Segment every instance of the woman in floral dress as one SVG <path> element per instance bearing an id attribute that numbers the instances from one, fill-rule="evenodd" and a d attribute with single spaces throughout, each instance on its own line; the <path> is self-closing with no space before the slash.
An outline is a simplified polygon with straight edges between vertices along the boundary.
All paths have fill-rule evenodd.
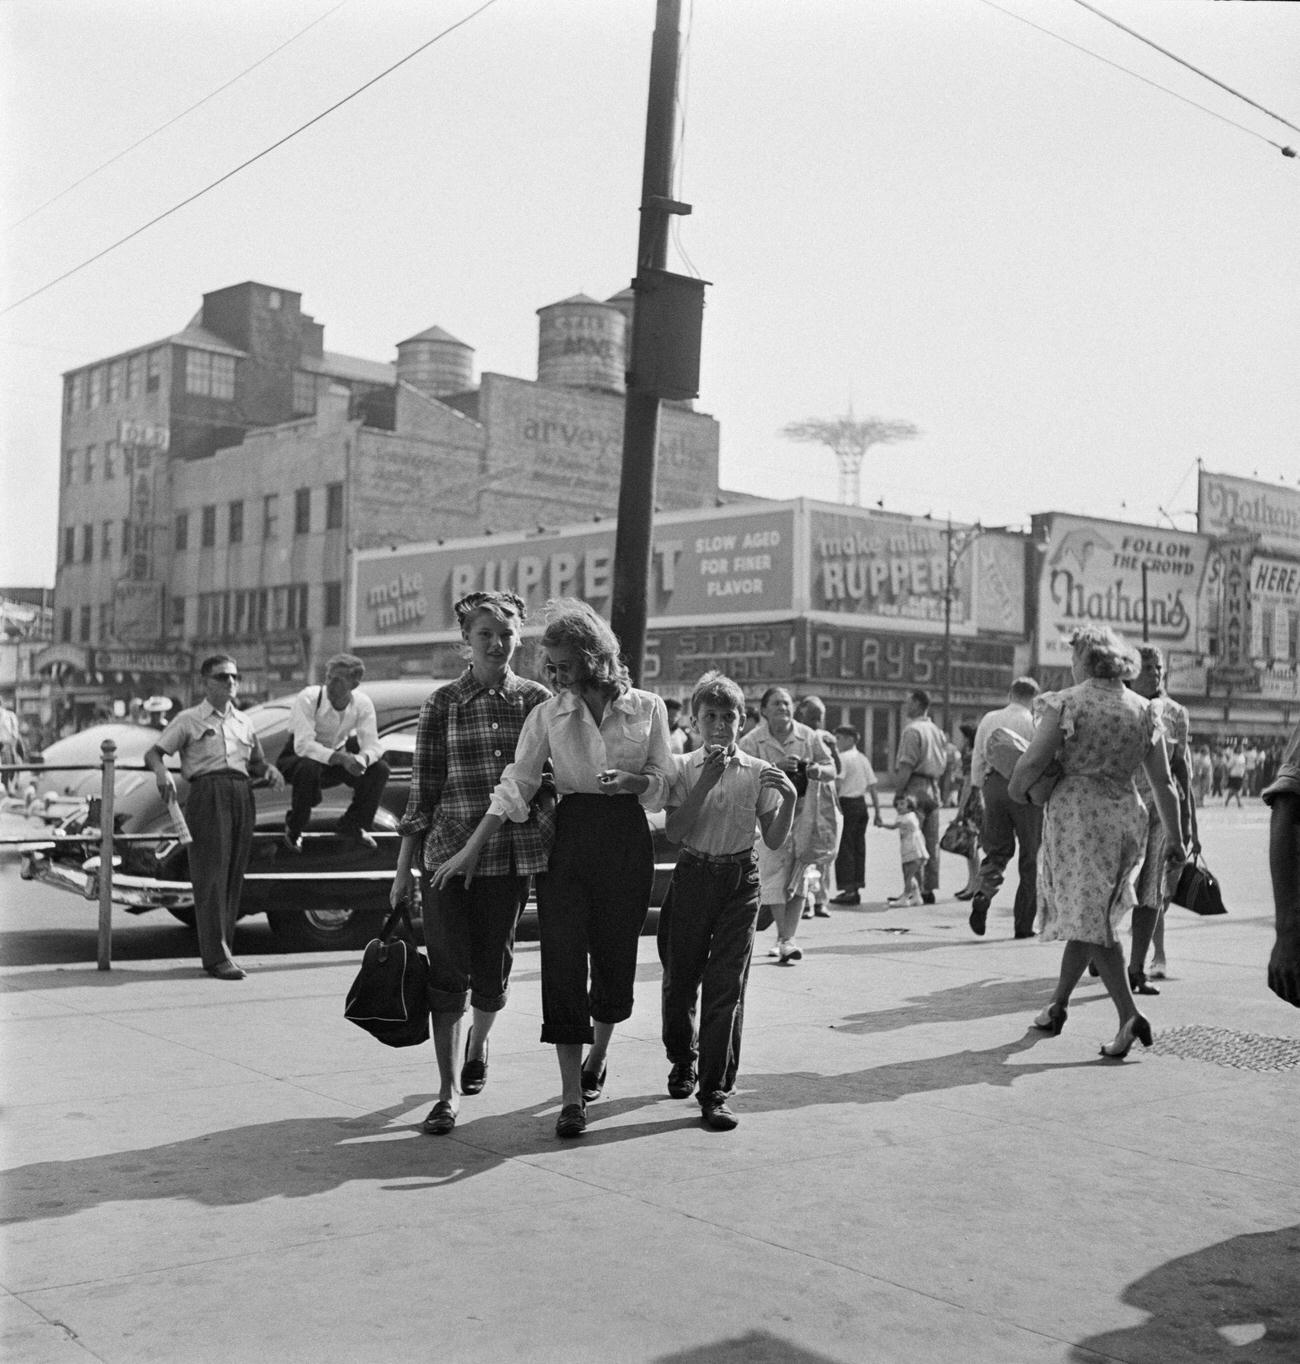
<path id="1" fill-rule="evenodd" d="M 1144 767 L 1166 835 L 1167 857 L 1171 863 L 1185 860 L 1177 796 L 1172 782 L 1157 710 L 1123 684 L 1138 673 L 1138 657 L 1112 630 L 1085 625 L 1071 635 L 1074 687 L 1040 696 L 1035 707 L 1040 720 L 1029 749 L 1017 765 L 1009 786 L 1012 799 L 1025 801 L 1028 790 L 1056 758 L 1063 772 L 1046 805 L 1039 856 L 1038 897 L 1042 939 L 1066 941 L 1058 983 L 1049 1007 L 1035 1020 L 1035 1026 L 1054 1035 L 1065 1025 L 1070 994 L 1090 961 L 1095 964 L 1119 1015 L 1119 1033 L 1101 1054 L 1122 1060 L 1136 1038 L 1149 1047 L 1152 1039 L 1149 1022 L 1136 1011 L 1117 930 L 1135 905 L 1134 877 L 1145 853 L 1148 815 L 1133 778 Z"/>

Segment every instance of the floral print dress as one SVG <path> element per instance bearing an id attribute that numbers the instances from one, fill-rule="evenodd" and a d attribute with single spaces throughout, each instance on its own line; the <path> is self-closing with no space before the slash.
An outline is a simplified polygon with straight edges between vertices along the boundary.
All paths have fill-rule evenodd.
<path id="1" fill-rule="evenodd" d="M 1043 940 L 1077 940 L 1104 946 L 1114 945 L 1116 930 L 1135 903 L 1134 877 L 1145 853 L 1148 815 L 1133 776 L 1161 734 L 1158 712 L 1120 681 L 1091 678 L 1064 691 L 1039 696 L 1035 713 L 1055 711 L 1064 740 L 1058 755 L 1062 772 L 1045 809 L 1038 864 L 1039 927 Z"/>

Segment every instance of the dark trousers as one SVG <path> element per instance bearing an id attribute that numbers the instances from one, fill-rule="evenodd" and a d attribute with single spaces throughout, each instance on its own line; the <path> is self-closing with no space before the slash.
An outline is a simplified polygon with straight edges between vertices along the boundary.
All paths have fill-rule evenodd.
<path id="1" fill-rule="evenodd" d="M 541 956 L 543 1024 L 540 1041 L 554 1045 L 592 1042 L 592 1021 L 614 1025 L 632 1014 L 638 939 L 647 914 L 654 875 L 652 838 L 643 810 L 634 796 L 564 795 L 557 808 L 556 837 L 547 872 L 536 879 Z"/>
<path id="2" fill-rule="evenodd" d="M 476 876 L 467 889 L 463 878 L 457 878 L 440 890 L 431 889 L 427 875 L 422 877 L 422 912 L 424 935 L 430 963 L 429 995 L 432 1013 L 464 1014 L 467 1003 L 486 1012 L 500 1012 L 507 1000 L 517 923 L 528 893 L 529 876 Z"/>
<path id="3" fill-rule="evenodd" d="M 306 757 L 295 756 L 281 767 L 292 792 L 292 801 L 287 823 L 290 833 L 296 837 L 308 827 L 311 812 L 321 801 L 323 789 L 340 784 L 348 785 L 354 793 L 348 808 L 339 821 L 339 828 L 368 830 L 373 822 L 389 773 L 388 765 L 381 760 L 374 761 L 358 776 L 353 776 L 340 766 L 331 766 Z"/>
<path id="4" fill-rule="evenodd" d="M 244 876 L 252 848 L 255 819 L 253 798 L 247 778 L 234 772 L 202 775 L 191 783 L 184 811 L 194 839 L 188 850 L 190 877 L 194 888 L 196 923 L 201 960 L 204 967 L 212 967 L 233 959 L 231 950 L 238 914 Z"/>
<path id="5" fill-rule="evenodd" d="M 979 889 L 992 902 L 1003 882 L 1005 870 L 1018 843 L 1019 850 L 1018 865 L 1019 883 L 1014 904 L 1014 931 L 1020 935 L 1032 932 L 1036 913 L 1036 867 L 1042 822 L 1042 808 L 1012 801 L 1009 796 L 1007 779 L 994 770 L 989 770 L 982 787 L 984 811 L 979 842 L 983 853 L 979 873 Z"/>
<path id="6" fill-rule="evenodd" d="M 843 825 L 838 852 L 835 862 L 835 876 L 838 889 L 842 892 L 860 891 L 865 883 L 865 852 L 866 832 L 869 825 L 868 807 L 865 797 L 840 798 L 839 804 L 843 815 Z"/>
<path id="7" fill-rule="evenodd" d="M 760 898 L 760 884 L 756 858 L 745 864 L 711 864 L 683 852 L 677 863 L 670 892 L 671 910 L 660 914 L 659 948 L 662 965 L 662 1036 L 669 1062 L 694 1064 L 698 1053 L 700 1100 L 724 1097 L 733 1090 L 740 1058 L 745 996 Z M 695 1027 L 697 994 L 700 998 L 698 1040 Z"/>

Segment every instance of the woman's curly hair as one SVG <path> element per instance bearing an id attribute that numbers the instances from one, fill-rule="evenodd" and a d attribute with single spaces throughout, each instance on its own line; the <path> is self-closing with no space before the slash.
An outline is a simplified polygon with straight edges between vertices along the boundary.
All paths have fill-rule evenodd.
<path id="1" fill-rule="evenodd" d="M 611 628 L 587 603 L 575 598 L 559 598 L 548 601 L 545 608 L 546 625 L 539 642 L 541 648 L 569 647 L 578 655 L 580 662 L 579 681 L 622 693 L 631 686 L 629 670 L 620 657 L 621 645 Z"/>
<path id="2" fill-rule="evenodd" d="M 1109 680 L 1128 680 L 1136 676 L 1141 669 L 1137 652 L 1115 631 L 1109 627 L 1097 625 L 1084 625 L 1076 628 L 1069 637 L 1070 646 L 1090 677 Z"/>

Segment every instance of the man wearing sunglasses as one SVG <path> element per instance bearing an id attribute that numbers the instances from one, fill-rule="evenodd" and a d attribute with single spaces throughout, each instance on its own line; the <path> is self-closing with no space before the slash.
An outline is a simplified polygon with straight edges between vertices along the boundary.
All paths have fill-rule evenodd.
<path id="1" fill-rule="evenodd" d="M 267 763 L 253 724 L 232 704 L 239 684 L 238 664 L 227 654 L 206 657 L 200 668 L 205 700 L 179 713 L 167 726 L 143 759 L 155 776 L 159 795 L 170 805 L 176 798 L 175 780 L 164 764 L 166 754 L 180 754 L 182 775 L 190 786 L 185 813 L 194 839 L 188 851 L 201 959 L 205 972 L 221 980 L 240 980 L 246 974 L 231 952 L 244 876 L 252 848 L 255 814 L 249 779 L 266 777 L 275 790 L 283 786 L 282 774 Z"/>

